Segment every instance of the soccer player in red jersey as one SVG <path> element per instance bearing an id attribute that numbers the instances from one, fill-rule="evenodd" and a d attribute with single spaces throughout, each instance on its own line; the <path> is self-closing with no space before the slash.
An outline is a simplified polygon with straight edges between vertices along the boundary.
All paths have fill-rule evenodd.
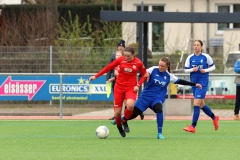
<path id="1" fill-rule="evenodd" d="M 117 59 L 109 64 L 95 75 L 96 76 L 92 76 L 88 79 L 91 81 L 95 79 L 118 66 L 119 66 L 118 75 L 115 86 L 114 91 L 114 114 L 116 121 L 117 127 L 122 137 L 126 136 L 125 132 L 122 127 L 121 119 L 122 105 L 125 98 L 127 106 L 127 107 L 124 112 L 124 115 L 125 119 L 129 119 L 131 116 L 133 112 L 134 104 L 137 97 L 137 93 L 142 83 L 146 80 L 147 76 L 146 68 L 145 67 L 141 61 L 136 57 L 135 56 L 135 51 L 133 47 L 126 47 L 124 51 L 124 56 L 121 57 Z M 137 76 L 138 70 L 142 76 L 138 83 L 137 80 Z"/>

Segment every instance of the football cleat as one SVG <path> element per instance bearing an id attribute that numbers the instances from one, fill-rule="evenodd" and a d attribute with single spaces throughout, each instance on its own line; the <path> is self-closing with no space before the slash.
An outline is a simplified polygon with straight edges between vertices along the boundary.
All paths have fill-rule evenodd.
<path id="1" fill-rule="evenodd" d="M 128 133 L 130 132 L 130 129 L 129 129 L 127 121 L 123 122 L 125 121 L 122 121 L 122 124 L 124 128 L 124 131 Z"/>
<path id="2" fill-rule="evenodd" d="M 144 118 L 144 114 L 142 112 L 140 115 L 141 120 L 145 119 Z"/>
<path id="3" fill-rule="evenodd" d="M 163 133 L 158 133 L 157 138 L 159 139 L 163 139 L 161 140 L 165 139 L 163 135 L 161 134 Z"/>
<path id="4" fill-rule="evenodd" d="M 186 132 L 190 132 L 195 133 L 196 131 L 196 129 L 192 126 L 190 125 L 182 129 L 185 130 Z"/>
<path id="5" fill-rule="evenodd" d="M 216 130 L 218 130 L 219 124 L 218 125 L 219 117 L 220 116 L 215 116 L 215 119 L 213 121 L 215 131 Z"/>
<path id="6" fill-rule="evenodd" d="M 110 120 L 114 120 L 116 118 L 114 117 L 110 118 L 108 119 Z"/>
<path id="7" fill-rule="evenodd" d="M 126 136 L 126 134 L 122 127 L 122 126 L 118 127 L 117 127 L 121 136 L 124 137 Z"/>
<path id="8" fill-rule="evenodd" d="M 111 121 L 112 125 L 116 125 L 116 120 L 114 119 Z"/>

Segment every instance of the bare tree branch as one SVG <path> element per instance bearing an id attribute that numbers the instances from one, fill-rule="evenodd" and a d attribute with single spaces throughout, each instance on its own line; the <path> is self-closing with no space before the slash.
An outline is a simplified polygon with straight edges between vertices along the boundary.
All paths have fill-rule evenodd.
<path id="1" fill-rule="evenodd" d="M 55 36 L 56 29 L 52 28 L 51 29 L 52 32 L 50 34 L 48 30 L 49 28 L 47 20 L 46 22 L 47 17 L 47 13 L 46 9 L 38 9 L 30 12 L 32 13 L 30 15 L 28 11 L 22 10 L 18 15 L 13 11 L 10 13 L 2 15 L 4 23 L 5 28 L 4 30 L 0 32 L 0 46 L 46 46 L 51 44 L 52 40 Z"/>

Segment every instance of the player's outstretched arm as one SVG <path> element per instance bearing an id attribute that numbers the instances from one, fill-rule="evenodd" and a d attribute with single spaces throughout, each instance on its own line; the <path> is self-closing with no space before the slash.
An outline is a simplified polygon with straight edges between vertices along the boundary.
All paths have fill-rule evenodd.
<path id="1" fill-rule="evenodd" d="M 174 84 L 188 85 L 193 86 L 199 87 L 198 88 L 202 89 L 202 88 L 201 84 L 197 84 L 192 82 L 180 79 Z"/>
<path id="2" fill-rule="evenodd" d="M 89 79 L 89 81 L 95 80 L 97 78 L 95 76 L 91 76 Z"/>

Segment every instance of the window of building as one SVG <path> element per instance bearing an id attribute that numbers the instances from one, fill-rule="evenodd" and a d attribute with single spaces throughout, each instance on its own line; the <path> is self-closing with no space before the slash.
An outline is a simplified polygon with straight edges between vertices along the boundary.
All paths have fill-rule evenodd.
<path id="1" fill-rule="evenodd" d="M 156 22 L 158 23 L 152 23 L 152 51 L 155 52 L 163 52 L 164 50 L 164 23 L 160 22 Z M 164 12 L 164 7 L 162 6 L 153 6 L 152 9 L 153 12 Z"/>
<path id="2" fill-rule="evenodd" d="M 148 25 L 148 48 L 153 52 L 163 52 L 164 50 L 164 23 L 159 22 L 155 23 L 151 23 L 151 21 Z M 155 12 L 164 12 L 164 6 L 160 6 L 146 5 L 144 7 L 144 11 Z M 139 37 L 139 33 L 138 24 L 137 24 L 136 28 L 137 34 L 136 32 L 137 38 L 136 36 L 138 42 Z M 141 11 L 141 6 L 137 6 L 136 10 L 139 11 Z"/>
<path id="3" fill-rule="evenodd" d="M 233 13 L 240 12 L 240 4 L 230 4 L 228 5 L 217 5 L 217 12 L 220 13 Z M 218 35 L 222 35 L 223 34 L 223 30 L 226 29 L 240 28 L 240 23 L 218 23 L 217 26 L 217 33 Z"/>
<path id="4" fill-rule="evenodd" d="M 240 4 L 236 5 L 233 5 L 233 12 L 240 12 Z M 240 23 L 233 23 L 233 28 L 240 28 Z"/>

